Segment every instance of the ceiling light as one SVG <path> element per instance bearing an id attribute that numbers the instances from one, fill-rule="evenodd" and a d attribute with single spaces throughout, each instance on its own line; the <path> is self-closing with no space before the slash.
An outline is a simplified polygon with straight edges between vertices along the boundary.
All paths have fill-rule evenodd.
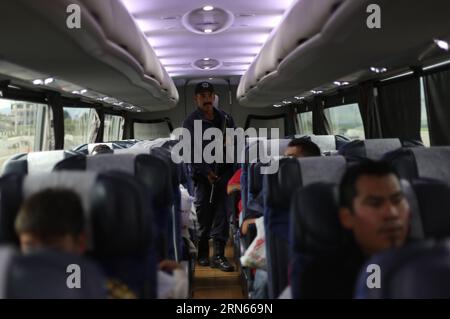
<path id="1" fill-rule="evenodd" d="M 84 94 L 88 92 L 88 90 L 84 89 L 79 92 L 82 94 Z"/>
<path id="2" fill-rule="evenodd" d="M 446 51 L 449 51 L 449 46 L 448 42 L 442 40 L 436 39 L 434 39 L 434 41 L 438 47 Z"/>
<path id="3" fill-rule="evenodd" d="M 213 78 L 209 78 L 209 80 L 213 80 Z"/>
<path id="4" fill-rule="evenodd" d="M 284 101 L 281 102 L 286 105 L 292 103 L 289 101 L 284 100 Z"/>
<path id="5" fill-rule="evenodd" d="M 72 91 L 71 93 L 76 95 L 80 94 L 80 91 Z"/>
<path id="6" fill-rule="evenodd" d="M 214 10 L 214 7 L 210 5 L 205 6 L 203 7 L 203 11 L 210 11 Z"/>
<path id="7" fill-rule="evenodd" d="M 209 58 L 203 58 L 203 61 L 209 61 L 211 59 Z"/>
<path id="8" fill-rule="evenodd" d="M 48 78 L 44 80 L 44 84 L 47 85 L 48 85 L 54 82 L 54 79 L 52 78 Z"/>
<path id="9" fill-rule="evenodd" d="M 214 31 L 212 29 L 208 28 L 209 29 L 204 29 L 204 33 L 211 33 Z"/>
<path id="10" fill-rule="evenodd" d="M 344 80 L 344 82 L 336 81 L 333 83 L 338 86 L 343 86 L 351 84 L 349 82 L 345 82 Z"/>
<path id="11" fill-rule="evenodd" d="M 40 79 L 37 79 L 32 82 L 34 85 L 40 85 L 44 84 L 44 81 Z"/>
<path id="12" fill-rule="evenodd" d="M 205 66 L 204 69 L 205 70 L 209 70 L 211 68 L 209 66 Z"/>
<path id="13" fill-rule="evenodd" d="M 272 106 L 276 107 L 274 108 L 279 108 L 283 106 L 280 104 L 276 104 Z"/>
<path id="14" fill-rule="evenodd" d="M 294 98 L 298 100 L 304 100 L 305 98 L 306 97 L 295 96 Z"/>
<path id="15" fill-rule="evenodd" d="M 387 71 L 387 69 L 386 68 L 382 68 L 372 67 L 369 69 L 373 72 L 378 73 L 383 73 Z"/>
<path id="16" fill-rule="evenodd" d="M 314 90 L 313 90 L 309 91 L 314 94 L 320 94 L 324 92 L 319 90 L 318 91 Z"/>

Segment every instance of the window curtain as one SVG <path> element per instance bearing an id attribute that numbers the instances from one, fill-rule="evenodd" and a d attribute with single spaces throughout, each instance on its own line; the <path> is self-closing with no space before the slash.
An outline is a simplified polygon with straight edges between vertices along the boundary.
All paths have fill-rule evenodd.
<path id="1" fill-rule="evenodd" d="M 428 116 L 428 121 L 431 145 L 436 146 L 450 145 L 450 71 L 444 71 L 424 76 L 424 80 L 425 98 Z"/>
<path id="2" fill-rule="evenodd" d="M 380 121 L 383 138 L 399 138 L 403 140 L 421 140 L 420 133 L 420 129 L 421 119 L 420 114 L 421 110 L 420 87 L 420 78 L 414 77 L 400 82 L 381 84 L 379 88 L 379 109 Z"/>
<path id="3" fill-rule="evenodd" d="M 312 115 L 313 127 L 313 133 L 316 135 L 329 135 L 331 134 L 331 130 L 327 119 L 324 112 L 325 107 L 325 103 L 324 99 L 316 98 L 313 103 L 314 103 Z"/>
<path id="4" fill-rule="evenodd" d="M 378 90 L 374 87 L 373 83 L 368 82 L 360 85 L 359 89 L 359 93 L 358 102 L 361 115 L 364 127 L 365 135 L 366 139 L 382 138 L 382 135 L 379 115 L 378 106 L 378 102 L 377 98 Z"/>

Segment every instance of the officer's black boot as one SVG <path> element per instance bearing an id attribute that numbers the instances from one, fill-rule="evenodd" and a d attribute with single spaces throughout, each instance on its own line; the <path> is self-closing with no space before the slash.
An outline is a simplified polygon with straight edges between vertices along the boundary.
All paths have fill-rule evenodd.
<path id="1" fill-rule="evenodd" d="M 209 242 L 206 238 L 206 240 L 200 240 L 198 246 L 198 261 L 199 265 L 204 266 L 208 266 L 210 265 L 209 254 Z"/>
<path id="2" fill-rule="evenodd" d="M 234 267 L 233 267 L 224 256 L 225 248 L 225 242 L 219 241 L 214 241 L 214 254 L 211 266 L 213 268 L 218 268 L 223 271 L 226 272 L 230 272 L 234 271 Z"/>

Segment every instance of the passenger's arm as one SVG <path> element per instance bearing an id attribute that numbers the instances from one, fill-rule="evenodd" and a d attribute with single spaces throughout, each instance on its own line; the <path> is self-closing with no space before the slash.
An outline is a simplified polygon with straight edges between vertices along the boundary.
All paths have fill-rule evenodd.
<path id="1" fill-rule="evenodd" d="M 228 195 L 235 191 L 240 191 L 241 189 L 241 188 L 240 184 L 228 184 L 227 187 L 227 193 Z"/>

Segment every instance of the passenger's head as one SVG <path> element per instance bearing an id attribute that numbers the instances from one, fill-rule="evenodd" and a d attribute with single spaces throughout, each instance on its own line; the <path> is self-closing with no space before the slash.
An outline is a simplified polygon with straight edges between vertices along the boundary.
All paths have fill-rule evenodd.
<path id="1" fill-rule="evenodd" d="M 113 153 L 113 151 L 108 145 L 104 144 L 99 144 L 94 147 L 91 154 L 93 155 L 102 154 L 108 154 Z"/>
<path id="2" fill-rule="evenodd" d="M 298 138 L 290 141 L 284 155 L 287 156 L 298 157 L 321 156 L 321 152 L 319 147 L 313 142 L 307 139 Z"/>
<path id="3" fill-rule="evenodd" d="M 15 224 L 15 228 L 20 240 L 21 250 L 25 252 L 43 248 L 50 248 L 65 251 L 70 253 L 81 254 L 86 250 L 86 236 L 84 230 L 84 218 L 82 205 L 78 196 L 70 190 L 64 190 L 48 189 L 33 195 L 25 201 L 19 211 Z"/>
<path id="4" fill-rule="evenodd" d="M 339 215 L 342 226 L 353 232 L 357 244 L 366 255 L 371 255 L 392 247 L 399 247 L 405 243 L 409 227 L 409 220 L 410 216 L 409 205 L 403 193 L 397 173 L 389 163 L 368 161 L 348 169 L 343 178 L 340 185 L 340 210 Z"/>
<path id="5" fill-rule="evenodd" d="M 200 82 L 195 88 L 195 92 L 194 101 L 199 109 L 203 111 L 204 112 L 208 112 L 212 110 L 214 104 L 215 98 L 215 93 L 214 88 L 212 84 L 208 82 Z"/>

